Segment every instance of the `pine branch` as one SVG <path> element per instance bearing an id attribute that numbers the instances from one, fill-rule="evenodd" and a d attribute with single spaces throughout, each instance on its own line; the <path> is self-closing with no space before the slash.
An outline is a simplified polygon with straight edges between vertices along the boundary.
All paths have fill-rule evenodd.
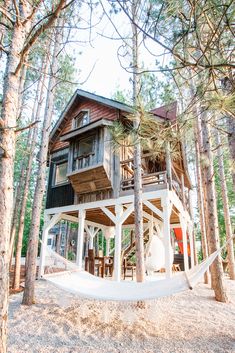
<path id="1" fill-rule="evenodd" d="M 48 28 L 52 25 L 59 16 L 60 13 L 63 8 L 63 7 L 66 2 L 66 0 L 60 0 L 54 12 L 51 13 L 50 16 L 46 22 L 41 24 L 41 26 L 36 30 L 32 36 L 28 41 L 24 47 L 20 54 L 21 56 L 20 62 L 19 63 L 16 69 L 15 74 L 20 70 L 25 56 L 28 52 L 32 46 L 37 40 L 40 35 Z"/>
<path id="2" fill-rule="evenodd" d="M 0 6 L 0 12 L 10 21 L 13 26 L 15 23 L 13 19 L 4 8 Z"/>

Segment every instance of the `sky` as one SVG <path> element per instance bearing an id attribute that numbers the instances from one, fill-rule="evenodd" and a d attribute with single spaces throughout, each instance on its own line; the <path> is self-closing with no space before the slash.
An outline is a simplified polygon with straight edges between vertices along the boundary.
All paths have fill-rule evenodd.
<path id="1" fill-rule="evenodd" d="M 79 42 L 71 47 L 77 59 L 76 61 L 77 67 L 81 70 L 77 81 L 82 82 L 87 81 L 83 85 L 79 85 L 79 88 L 99 94 L 110 98 L 118 88 L 126 90 L 131 89 L 131 84 L 129 79 L 131 74 L 127 73 L 125 69 L 121 67 L 117 54 L 119 47 L 123 44 L 108 18 L 104 16 L 101 22 L 91 30 L 91 45 L 87 42 L 83 44 Z M 118 31 L 125 37 L 127 37 L 131 30 L 131 26 L 125 14 L 119 13 L 112 17 Z M 156 58 L 152 55 L 142 46 L 140 53 L 140 58 L 141 62 L 144 62 L 146 67 L 156 69 L 155 64 Z M 149 40 L 148 45 L 152 52 L 157 53 L 162 52 L 162 49 L 156 44 Z M 79 41 L 87 41 L 89 33 L 89 31 L 83 31 L 83 33 L 75 32 L 76 39 L 79 33 Z M 131 60 L 131 56 L 123 58 L 121 60 L 123 66 L 128 66 Z M 89 18 L 89 13 L 88 9 L 84 9 L 82 15 L 83 18 Z M 93 23 L 96 23 L 101 13 L 94 13 Z M 81 55 L 77 54 L 81 51 Z M 115 38 L 113 40 L 109 38 Z"/>

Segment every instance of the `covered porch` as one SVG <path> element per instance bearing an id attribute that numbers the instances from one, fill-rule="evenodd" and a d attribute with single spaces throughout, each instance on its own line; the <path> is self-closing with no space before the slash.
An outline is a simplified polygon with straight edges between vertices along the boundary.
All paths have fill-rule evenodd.
<path id="1" fill-rule="evenodd" d="M 45 214 L 45 222 L 43 231 L 39 275 L 44 275 L 46 257 L 45 250 L 47 243 L 49 231 L 55 224 L 62 220 L 78 223 L 76 247 L 76 264 L 79 269 L 84 269 L 87 255 L 88 257 L 88 249 L 92 250 L 94 246 L 94 239 L 100 231 L 105 239 L 106 247 L 105 252 L 101 256 L 113 257 L 113 279 L 119 282 L 122 278 L 123 255 L 126 249 L 123 248 L 124 237 L 123 233 L 127 231 L 134 231 L 134 195 L 128 195 L 119 198 L 86 203 L 50 209 L 46 209 Z M 148 234 L 148 241 L 155 230 L 163 241 L 165 256 L 164 277 L 168 278 L 172 276 L 172 269 L 171 252 L 175 247 L 176 237 L 173 237 L 173 232 L 176 228 L 181 230 L 181 242 L 176 244 L 183 255 L 183 264 L 186 271 L 189 267 L 189 254 L 191 261 L 191 266 L 194 267 L 194 247 L 192 222 L 189 214 L 184 208 L 180 199 L 174 191 L 166 190 L 157 190 L 143 193 L 143 214 L 144 232 Z M 112 239 L 113 248 L 110 248 L 110 239 Z"/>

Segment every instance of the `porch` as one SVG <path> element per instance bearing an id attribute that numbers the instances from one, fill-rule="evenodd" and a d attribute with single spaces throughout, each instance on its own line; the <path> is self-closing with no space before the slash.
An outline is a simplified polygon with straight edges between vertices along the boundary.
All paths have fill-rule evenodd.
<path id="1" fill-rule="evenodd" d="M 85 258 L 88 252 L 88 249 L 92 250 L 94 245 L 94 237 L 101 230 L 107 244 L 105 256 L 113 256 L 113 279 L 119 281 L 122 279 L 122 265 L 123 259 L 125 238 L 123 233 L 126 229 L 130 232 L 134 230 L 134 194 L 120 197 L 116 199 L 111 199 L 50 209 L 45 210 L 45 222 L 42 239 L 44 246 L 42 246 L 40 262 L 40 275 L 43 275 L 45 266 L 45 247 L 47 243 L 49 230 L 62 219 L 78 224 L 76 251 L 76 263 L 79 269 L 84 268 L 85 262 Z M 162 189 L 143 193 L 143 215 L 144 231 L 149 233 L 149 238 L 152 236 L 154 229 L 158 232 L 164 245 L 165 257 L 164 276 L 168 278 L 172 276 L 172 265 L 170 257 L 170 253 L 172 248 L 172 230 L 178 228 L 182 230 L 182 251 L 188 256 L 183 256 L 184 267 L 187 271 L 189 264 L 188 251 L 190 251 L 192 267 L 194 264 L 193 232 L 191 219 L 189 214 L 185 209 L 181 201 L 174 190 Z M 113 239 L 114 248 L 110 250 L 110 239 Z M 83 248 L 87 245 L 87 250 Z"/>

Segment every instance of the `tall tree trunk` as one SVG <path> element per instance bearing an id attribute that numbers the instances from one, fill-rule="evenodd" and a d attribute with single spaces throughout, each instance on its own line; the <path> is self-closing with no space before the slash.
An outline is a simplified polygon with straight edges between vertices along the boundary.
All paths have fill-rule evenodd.
<path id="1" fill-rule="evenodd" d="M 228 142 L 230 154 L 232 164 L 231 168 L 232 172 L 233 188 L 235 193 L 235 119 L 229 116 L 230 117 L 227 117 L 228 132 L 229 132 L 228 138 Z"/>
<path id="2" fill-rule="evenodd" d="M 202 128 L 203 144 L 203 150 L 204 158 L 202 167 L 204 171 L 205 178 L 206 184 L 207 208 L 206 215 L 208 222 L 208 230 L 207 234 L 209 250 L 210 254 L 219 249 L 219 235 L 218 220 L 216 200 L 215 185 L 214 177 L 213 156 L 211 145 L 211 137 L 210 128 L 208 120 L 207 113 L 203 112 L 201 115 Z M 222 302 L 227 302 L 228 300 L 226 289 L 224 283 L 222 262 L 220 256 L 217 257 L 211 266 L 211 272 L 212 288 L 214 289 L 215 295 L 216 300 Z"/>
<path id="3" fill-rule="evenodd" d="M 20 53 L 23 48 L 30 26 L 30 21 L 24 26 L 21 22 L 17 21 L 14 25 L 13 35 L 11 40 L 11 44 L 9 53 L 7 63 L 4 81 L 4 91 L 0 123 L 1 127 L 0 144 L 0 151 L 1 155 L 0 164 L 0 227 L 1 231 L 0 244 L 0 289 L 0 352 L 5 353 L 6 351 L 7 324 L 8 306 L 9 270 L 9 245 L 13 204 L 13 179 L 14 169 L 15 147 L 16 138 L 15 135 L 15 130 L 17 118 L 18 102 L 18 97 L 17 93 L 19 88 L 20 80 L 19 71 L 16 70 L 20 62 Z M 21 11 L 20 15 L 24 18 L 28 16 L 30 8 L 29 2 L 24 2 L 21 7 Z"/>
<path id="4" fill-rule="evenodd" d="M 202 148 L 201 144 L 201 125 L 200 123 L 198 114 L 196 113 L 195 135 L 195 153 L 196 165 L 197 187 L 197 193 L 199 212 L 200 221 L 201 239 L 202 251 L 203 259 L 206 259 L 208 256 L 208 250 L 206 236 L 206 229 L 205 214 L 203 198 L 202 176 L 201 170 L 200 159 L 200 152 Z M 207 270 L 204 275 L 204 283 L 207 284 L 209 283 L 209 270 Z"/>
<path id="5" fill-rule="evenodd" d="M 22 210 L 22 189 L 24 189 L 25 177 L 25 173 L 27 161 L 29 157 L 28 156 L 29 152 L 27 147 L 21 163 L 20 171 L 20 178 L 16 188 L 14 204 L 12 220 L 11 228 L 10 243 L 9 258 L 10 256 L 9 264 L 9 268 L 11 268 L 12 259 L 14 250 L 16 234 L 17 229 L 19 222 L 19 210 Z M 26 73 L 26 65 L 23 65 L 21 72 L 20 79 L 19 89 L 18 94 L 18 102 L 17 119 L 19 119 L 22 113 L 23 103 L 23 90 L 25 85 Z M 31 143 L 32 133 L 32 129 L 29 129 L 27 136 L 26 145 L 28 147 Z M 37 99 L 35 99 L 33 109 L 35 112 Z M 32 113 L 32 115 L 30 123 L 32 123 L 34 117 Z M 26 57 L 28 58 L 28 54 Z"/>
<path id="6" fill-rule="evenodd" d="M 53 112 L 54 100 L 56 84 L 56 75 L 58 67 L 58 57 L 61 45 L 60 42 L 60 34 L 62 23 L 63 25 L 62 19 L 58 18 L 58 25 L 55 36 L 53 53 L 51 62 L 50 77 L 47 94 L 43 127 L 40 151 L 36 185 L 32 210 L 32 221 L 28 244 L 26 260 L 26 274 L 25 287 L 22 304 L 31 305 L 35 302 L 35 289 L 36 267 L 38 248 L 38 239 L 43 198 L 46 186 L 46 176 L 47 158 L 49 137 Z"/>
<path id="7" fill-rule="evenodd" d="M 234 253 L 233 240 L 231 239 L 232 235 L 232 229 L 229 208 L 229 204 L 227 188 L 224 166 L 223 149 L 221 145 L 221 141 L 219 132 L 216 128 L 215 134 L 216 133 L 217 152 L 219 169 L 220 182 L 222 191 L 222 199 L 223 203 L 224 217 L 226 233 L 226 239 L 228 240 L 227 247 L 228 259 L 228 263 L 229 273 L 230 279 L 235 280 L 235 268 Z"/>
<path id="8" fill-rule="evenodd" d="M 145 278 L 144 250 L 143 227 L 143 214 L 142 191 L 142 177 L 141 172 L 142 168 L 141 161 L 141 145 L 138 140 L 134 147 L 134 199 L 135 221 L 136 252 L 136 276 L 137 282 L 143 282 Z M 138 110 L 138 97 L 140 92 L 139 63 L 139 58 L 138 47 L 139 49 L 138 31 L 137 27 L 133 23 L 137 23 L 138 1 L 134 0 L 132 4 L 132 50 L 133 72 L 133 104 L 136 110 L 136 114 L 134 122 L 134 127 L 137 131 L 140 121 Z"/>
<path id="9" fill-rule="evenodd" d="M 9 270 L 11 267 L 12 259 L 14 250 L 16 231 L 18 223 L 19 213 L 21 202 L 22 191 L 25 174 L 25 162 L 26 161 L 22 160 L 20 170 L 21 170 L 20 174 L 20 178 L 18 183 L 16 187 L 14 202 L 12 219 L 11 226 L 10 240 L 9 253 Z M 28 138 L 27 141 L 29 141 Z"/>
<path id="10" fill-rule="evenodd" d="M 30 179 L 32 171 L 33 161 L 38 132 L 38 126 L 36 125 L 31 131 L 32 133 L 31 143 L 29 143 L 30 147 L 27 152 L 28 154 L 28 161 L 26 169 L 25 182 L 24 180 L 23 194 L 21 204 L 19 222 L 18 236 L 17 241 L 15 261 L 14 282 L 14 289 L 19 289 L 20 283 L 21 256 L 23 239 L 25 214 L 26 210 L 26 206 L 28 195 L 30 183 Z M 32 117 L 31 121 L 34 122 L 38 121 L 40 117 L 41 109 L 44 95 L 45 87 L 45 74 L 42 76 L 42 72 L 46 72 L 48 67 L 48 61 L 46 57 L 46 60 L 43 60 L 42 67 L 40 77 L 36 91 L 36 95 L 33 109 L 32 113 Z"/>

